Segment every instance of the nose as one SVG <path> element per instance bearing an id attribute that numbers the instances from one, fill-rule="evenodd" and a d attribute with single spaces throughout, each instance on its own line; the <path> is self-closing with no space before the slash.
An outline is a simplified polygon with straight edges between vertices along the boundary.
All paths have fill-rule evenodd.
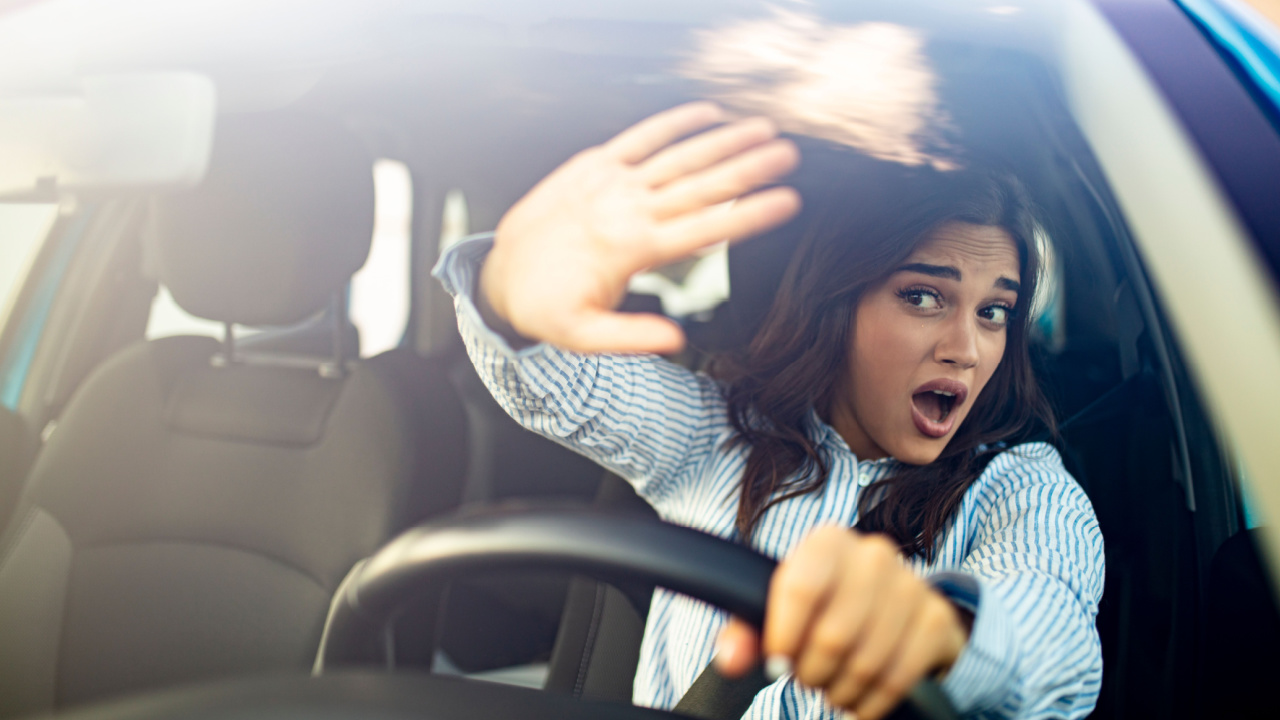
<path id="1" fill-rule="evenodd" d="M 958 366 L 966 370 L 974 367 L 979 363 L 978 330 L 975 322 L 957 313 L 944 327 L 943 335 L 935 347 L 935 360 L 942 363 Z"/>

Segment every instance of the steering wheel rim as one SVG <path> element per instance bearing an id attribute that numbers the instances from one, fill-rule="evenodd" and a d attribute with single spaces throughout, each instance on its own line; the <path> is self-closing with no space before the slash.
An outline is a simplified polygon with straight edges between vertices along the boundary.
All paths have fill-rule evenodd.
<path id="1" fill-rule="evenodd" d="M 763 627 L 769 582 L 778 563 L 752 550 L 708 534 L 645 517 L 580 510 L 547 510 L 487 513 L 430 523 L 408 530 L 352 570 L 336 592 L 327 617 L 313 673 L 319 676 L 330 668 L 368 661 L 369 639 L 382 633 L 399 611 L 423 590 L 443 581 L 473 573 L 514 569 L 560 571 L 584 574 L 606 582 L 644 581 L 716 605 L 759 628 Z M 895 716 L 932 720 L 957 717 L 948 700 L 932 680 L 918 682 Z"/>

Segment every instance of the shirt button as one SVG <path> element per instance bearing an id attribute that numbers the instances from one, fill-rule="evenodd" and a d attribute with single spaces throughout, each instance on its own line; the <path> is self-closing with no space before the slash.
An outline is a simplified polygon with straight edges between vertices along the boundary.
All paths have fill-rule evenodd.
<path id="1" fill-rule="evenodd" d="M 870 474 L 867 470 L 863 470 L 859 472 L 858 479 L 858 484 L 863 487 L 868 486 L 871 482 Z"/>

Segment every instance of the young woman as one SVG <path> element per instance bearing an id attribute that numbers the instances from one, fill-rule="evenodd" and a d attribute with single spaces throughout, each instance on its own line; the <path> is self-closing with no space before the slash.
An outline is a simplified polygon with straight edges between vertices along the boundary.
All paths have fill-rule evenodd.
<path id="1" fill-rule="evenodd" d="M 714 364 L 714 376 L 693 373 L 656 356 L 682 348 L 682 331 L 665 318 L 613 313 L 634 273 L 675 260 L 720 240 L 742 238 L 781 224 L 799 211 L 797 192 L 769 185 L 796 167 L 798 151 L 761 117 L 724 124 L 718 107 L 697 102 L 651 117 L 602 146 L 582 152 L 546 178 L 504 216 L 494 236 L 461 243 L 442 259 L 436 273 L 456 299 L 460 328 L 475 366 L 499 402 L 521 423 L 600 462 L 628 480 L 666 519 L 740 541 L 782 561 L 772 583 L 764 636 L 700 603 L 659 591 L 653 601 L 635 685 L 636 703 L 671 708 L 712 658 L 728 674 L 742 673 L 761 657 L 778 680 L 757 695 L 748 718 L 882 717 L 922 676 L 943 673 L 943 688 L 962 712 L 1003 717 L 1075 717 L 1091 711 L 1100 686 L 1101 659 L 1094 619 L 1103 583 L 1102 542 L 1090 504 L 1048 444 L 1020 442 L 1036 424 L 1053 424 L 1029 368 L 1026 327 L 1039 264 L 1027 204 L 1015 182 L 961 173 L 936 182 L 899 212 L 890 205 L 859 214 L 826 207 L 796 252 L 770 314 L 749 348 Z"/>

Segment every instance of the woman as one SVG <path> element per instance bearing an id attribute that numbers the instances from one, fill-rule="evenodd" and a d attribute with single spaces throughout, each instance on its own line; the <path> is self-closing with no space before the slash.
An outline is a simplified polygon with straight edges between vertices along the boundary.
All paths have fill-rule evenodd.
<path id="1" fill-rule="evenodd" d="M 632 275 L 726 238 L 739 239 L 781 224 L 800 209 L 794 189 L 767 186 L 796 167 L 798 151 L 764 118 L 744 119 L 683 139 L 723 120 L 717 107 L 697 102 L 651 117 L 602 146 L 582 152 L 546 178 L 504 216 L 493 238 L 462 243 L 443 258 L 436 272 L 457 299 L 460 328 L 479 373 L 504 408 L 523 424 L 600 462 L 627 479 L 666 519 L 744 542 L 782 561 L 771 586 L 764 636 L 702 604 L 659 591 L 651 608 L 634 692 L 637 703 L 671 708 L 713 656 L 723 672 L 739 675 L 762 656 L 776 681 L 757 696 L 748 717 L 827 717 L 841 709 L 866 720 L 882 717 L 919 678 L 936 672 L 960 711 L 999 716 L 1054 717 L 1086 715 L 1097 699 L 1102 661 L 1093 622 L 1103 578 L 1101 538 L 1089 502 L 1048 445 L 1033 443 L 1000 449 L 1026 435 L 1038 417 L 1050 422 L 1027 360 L 1026 326 L 1038 263 L 1026 204 L 1012 182 L 954 182 L 900 214 L 881 207 L 853 238 L 841 224 L 811 234 L 797 251 L 769 317 L 747 351 L 716 363 L 716 378 L 694 374 L 648 353 L 672 353 L 684 344 L 680 328 L 662 317 L 614 314 Z"/>

